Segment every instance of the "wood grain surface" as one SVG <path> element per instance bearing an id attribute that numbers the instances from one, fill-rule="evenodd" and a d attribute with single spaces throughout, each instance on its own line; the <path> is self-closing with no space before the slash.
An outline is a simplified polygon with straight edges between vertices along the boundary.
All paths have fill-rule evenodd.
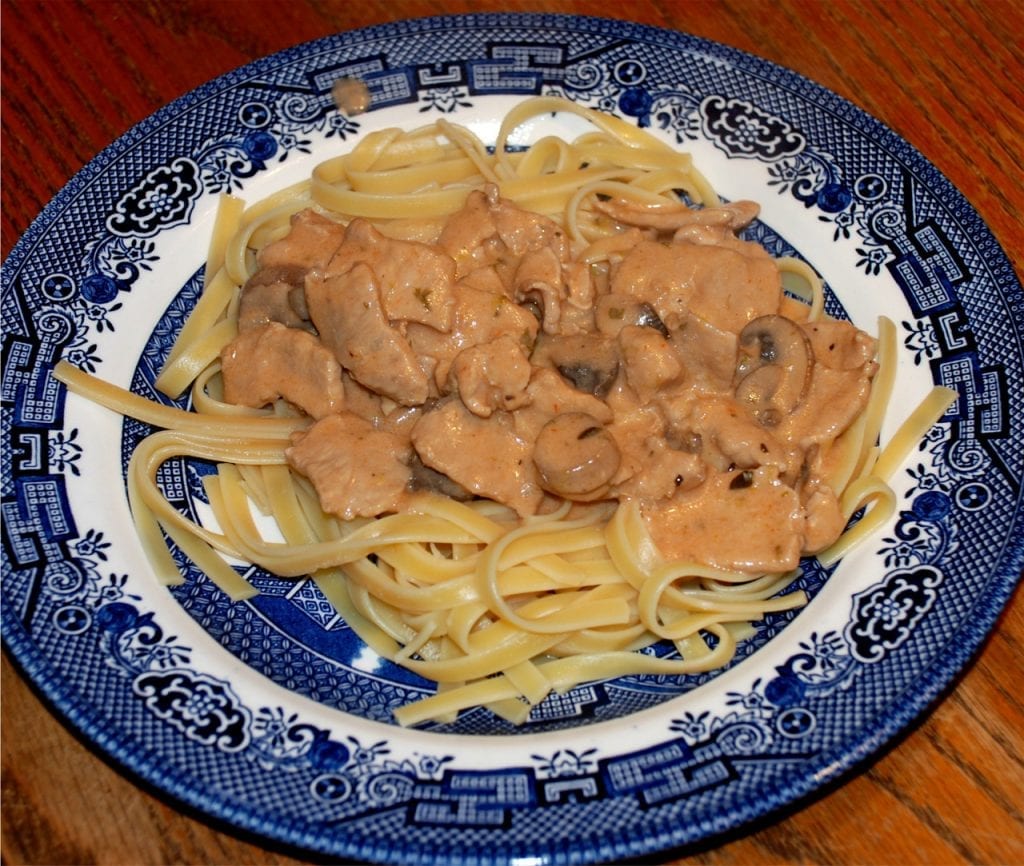
<path id="1" fill-rule="evenodd" d="M 500 4 L 459 0 L 281 0 L 89 0 L 2 0 L 2 37 L 2 253 L 4 257 L 51 197 L 102 148 L 159 107 L 219 74 L 274 51 L 331 33 L 402 18 L 472 11 L 545 11 L 621 18 L 676 29 L 735 46 L 795 70 L 858 104 L 912 143 L 958 187 L 986 221 L 1021 274 L 1024 137 L 1023 11 L 1013 0 L 891 0 L 756 0 L 508 1 Z M 976 659 L 932 711 L 895 743 L 827 790 L 767 821 L 687 851 L 664 852 L 648 862 L 682 864 L 1003 864 L 1024 863 L 1024 604 L 1017 594 Z M 2 864 L 293 864 L 311 862 L 300 853 L 279 851 L 181 810 L 108 764 L 50 713 L 4 655 L 2 672 Z"/>

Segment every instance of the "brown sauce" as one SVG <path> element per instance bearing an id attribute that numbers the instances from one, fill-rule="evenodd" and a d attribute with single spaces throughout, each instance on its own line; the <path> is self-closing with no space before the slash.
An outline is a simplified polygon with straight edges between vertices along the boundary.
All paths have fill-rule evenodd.
<path id="1" fill-rule="evenodd" d="M 289 463 L 312 481 L 326 510 L 347 519 L 400 511 L 418 488 L 494 499 L 524 517 L 549 510 L 562 501 L 636 500 L 662 555 L 755 574 L 793 569 L 801 556 L 827 546 L 844 528 L 836 495 L 825 481 L 830 446 L 865 406 L 874 370 L 874 340 L 845 321 L 808 323 L 800 307 L 784 300 L 778 267 L 762 248 L 737 236 L 758 211 L 750 202 L 677 212 L 670 221 L 624 202 L 603 202 L 601 208 L 637 241 L 610 263 L 591 267 L 576 260 L 563 230 L 551 219 L 519 209 L 490 188 L 470 194 L 463 209 L 413 240 L 394 238 L 360 218 L 345 225 L 309 209 L 295 216 L 290 234 L 260 252 L 260 269 L 243 289 L 238 338 L 223 352 L 225 393 L 229 402 L 258 407 L 281 398 L 317 420 L 288 450 Z"/>

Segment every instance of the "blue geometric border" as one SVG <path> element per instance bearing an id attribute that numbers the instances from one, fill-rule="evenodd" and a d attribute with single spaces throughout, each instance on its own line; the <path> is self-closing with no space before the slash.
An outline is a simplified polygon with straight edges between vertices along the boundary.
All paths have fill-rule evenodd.
<path id="1" fill-rule="evenodd" d="M 1024 532 L 1020 514 L 1022 293 L 1008 260 L 970 206 L 912 147 L 849 104 L 794 74 L 739 52 L 679 34 L 619 22 L 556 16 L 479 15 L 398 23 L 299 46 L 217 80 L 154 115 L 100 154 L 50 203 L 4 264 L 4 543 L 2 620 L 5 644 L 36 686 L 91 742 L 168 795 L 238 826 L 311 851 L 378 862 L 500 863 L 525 854 L 553 864 L 635 857 L 707 838 L 789 804 L 868 757 L 919 715 L 971 658 L 1013 590 L 1024 562 Z M 956 386 L 962 395 L 908 474 L 908 506 L 880 550 L 887 575 L 852 600 L 851 619 L 843 633 L 815 634 L 787 661 L 729 700 L 730 710 L 719 716 L 683 714 L 669 721 L 663 743 L 625 755 L 600 755 L 582 747 L 535 755 L 533 765 L 486 772 L 460 766 L 439 739 L 437 753 L 394 758 L 387 740 L 363 743 L 314 727 L 281 707 L 246 708 L 227 684 L 188 668 L 189 654 L 132 596 L 128 579 L 105 569 L 107 539 L 69 509 L 65 489 L 82 456 L 77 431 L 63 429 L 63 395 L 46 372 L 60 354 L 87 368 L 102 363 L 93 335 L 116 327 L 120 300 L 157 261 L 153 237 L 188 222 L 200 194 L 243 187 L 247 179 L 309 146 L 310 136 L 346 138 L 359 130 L 325 111 L 325 83 L 353 71 L 369 82 L 377 105 L 416 103 L 422 112 L 456 113 L 488 93 L 559 92 L 670 132 L 681 143 L 702 135 L 733 158 L 765 162 L 777 194 L 793 196 L 831 225 L 835 240 L 857 238 L 855 266 L 868 277 L 886 273 L 901 288 L 916 318 L 902 324 L 905 348 L 941 382 Z M 156 755 L 191 755 L 205 743 L 239 789 L 203 793 L 193 774 Z M 81 695 L 82 683 L 108 682 L 110 668 L 132 694 L 118 728 Z M 215 98 L 232 107 L 238 123 L 227 133 L 196 141 L 190 118 Z M 708 58 L 745 86 L 721 91 L 692 69 Z M 878 694 L 884 713 L 866 697 L 872 680 L 908 678 L 899 701 Z M 63 256 L 49 238 L 57 226 L 82 240 Z M 89 189 L 99 177 L 118 195 L 97 208 Z M 982 553 L 988 568 L 983 580 L 968 581 L 965 570 Z M 95 660 L 71 674 L 68 658 L 90 647 Z M 752 125 L 769 130 L 770 148 L 739 134 Z M 398 57 L 430 42 L 430 63 Z M 962 583 L 956 607 L 971 614 L 953 619 L 946 602 Z M 101 222 L 66 216 L 79 204 Z M 994 304 L 1006 308 L 1004 318 L 984 312 Z M 880 152 L 891 172 L 875 171 Z M 839 128 L 843 141 L 821 144 Z"/>

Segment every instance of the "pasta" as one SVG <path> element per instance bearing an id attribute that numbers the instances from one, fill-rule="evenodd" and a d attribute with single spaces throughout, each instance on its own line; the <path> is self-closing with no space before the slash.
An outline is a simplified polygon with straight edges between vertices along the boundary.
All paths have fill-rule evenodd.
<path id="1" fill-rule="evenodd" d="M 617 118 L 543 96 L 521 103 L 506 116 L 491 150 L 466 129 L 442 121 L 416 130 L 368 133 L 352 151 L 319 163 L 306 180 L 250 206 L 224 195 L 210 244 L 204 290 L 155 384 L 171 398 L 190 393 L 191 412 L 152 403 L 60 362 L 55 373 L 74 392 L 160 428 L 137 446 L 128 469 L 129 499 L 140 538 L 162 582 L 181 582 L 165 535 L 235 600 L 254 592 L 228 561 L 243 559 L 289 579 L 310 576 L 348 623 L 375 651 L 438 684 L 438 693 L 396 711 L 401 725 L 448 718 L 480 705 L 517 724 L 552 691 L 622 674 L 699 672 L 726 665 L 756 619 L 806 603 L 802 592 L 788 592 L 802 554 L 833 563 L 888 518 L 896 502 L 886 477 L 948 406 L 952 393 L 938 388 L 880 453 L 876 444 L 895 375 L 895 328 L 882 318 L 877 339 L 825 316 L 821 280 L 802 261 L 772 259 L 737 233 L 757 215 L 751 203 L 723 203 L 689 157 Z M 202 458 L 219 466 L 204 482 L 214 521 L 203 527 L 173 509 L 158 487 L 158 467 L 175 458 Z M 553 112 L 572 112 L 591 126 L 573 142 L 545 136 L 523 150 L 507 146 L 516 128 Z M 675 644 L 669 657 L 641 652 L 660 640 Z"/>

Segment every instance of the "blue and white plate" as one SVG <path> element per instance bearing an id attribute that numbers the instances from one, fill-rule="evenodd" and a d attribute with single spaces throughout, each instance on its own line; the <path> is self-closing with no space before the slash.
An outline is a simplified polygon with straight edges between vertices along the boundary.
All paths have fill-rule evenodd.
<path id="1" fill-rule="evenodd" d="M 677 33 L 608 20 L 532 15 L 482 15 L 411 21 L 334 36 L 269 57 L 212 82 L 155 114 L 102 152 L 45 209 L 3 265 L 3 626 L 8 649 L 47 698 L 97 747 L 177 801 L 269 839 L 339 859 L 408 864 L 574 863 L 632 858 L 710 838 L 801 798 L 873 753 L 916 718 L 968 661 L 1012 592 L 1024 561 L 1020 494 L 1024 459 L 1024 294 L 1005 255 L 963 197 L 906 142 L 844 100 L 791 72 L 735 50 Z M 763 209 L 753 234 L 773 252 L 802 255 L 826 277 L 830 310 L 874 332 L 880 313 L 895 319 L 901 340 L 897 389 L 883 439 L 935 382 L 955 388 L 961 396 L 897 473 L 898 511 L 887 527 L 830 573 L 808 562 L 802 582 L 813 598 L 806 609 L 766 620 L 727 670 L 702 677 L 634 677 L 582 687 L 544 703 L 525 726 L 515 730 L 480 710 L 453 724 L 406 731 L 390 721 L 393 708 L 427 691 L 424 682 L 380 660 L 358 642 L 312 584 L 251 575 L 263 593 L 252 602 L 232 604 L 186 562 L 187 582 L 170 591 L 154 582 L 129 520 L 124 481 L 127 456 L 144 429 L 66 393 L 50 374 L 59 357 L 148 396 L 165 352 L 195 299 L 217 196 L 228 191 L 253 200 L 306 175 L 314 163 L 384 126 L 416 126 L 442 116 L 493 137 L 500 118 L 518 99 L 550 92 L 618 114 L 691 153 L 725 198 L 755 198 Z M 170 465 L 161 480 L 182 509 L 202 512 L 201 465 Z M 333 110 L 330 85 L 342 75 L 363 78 L 372 92 L 372 111 L 349 119 Z"/>

